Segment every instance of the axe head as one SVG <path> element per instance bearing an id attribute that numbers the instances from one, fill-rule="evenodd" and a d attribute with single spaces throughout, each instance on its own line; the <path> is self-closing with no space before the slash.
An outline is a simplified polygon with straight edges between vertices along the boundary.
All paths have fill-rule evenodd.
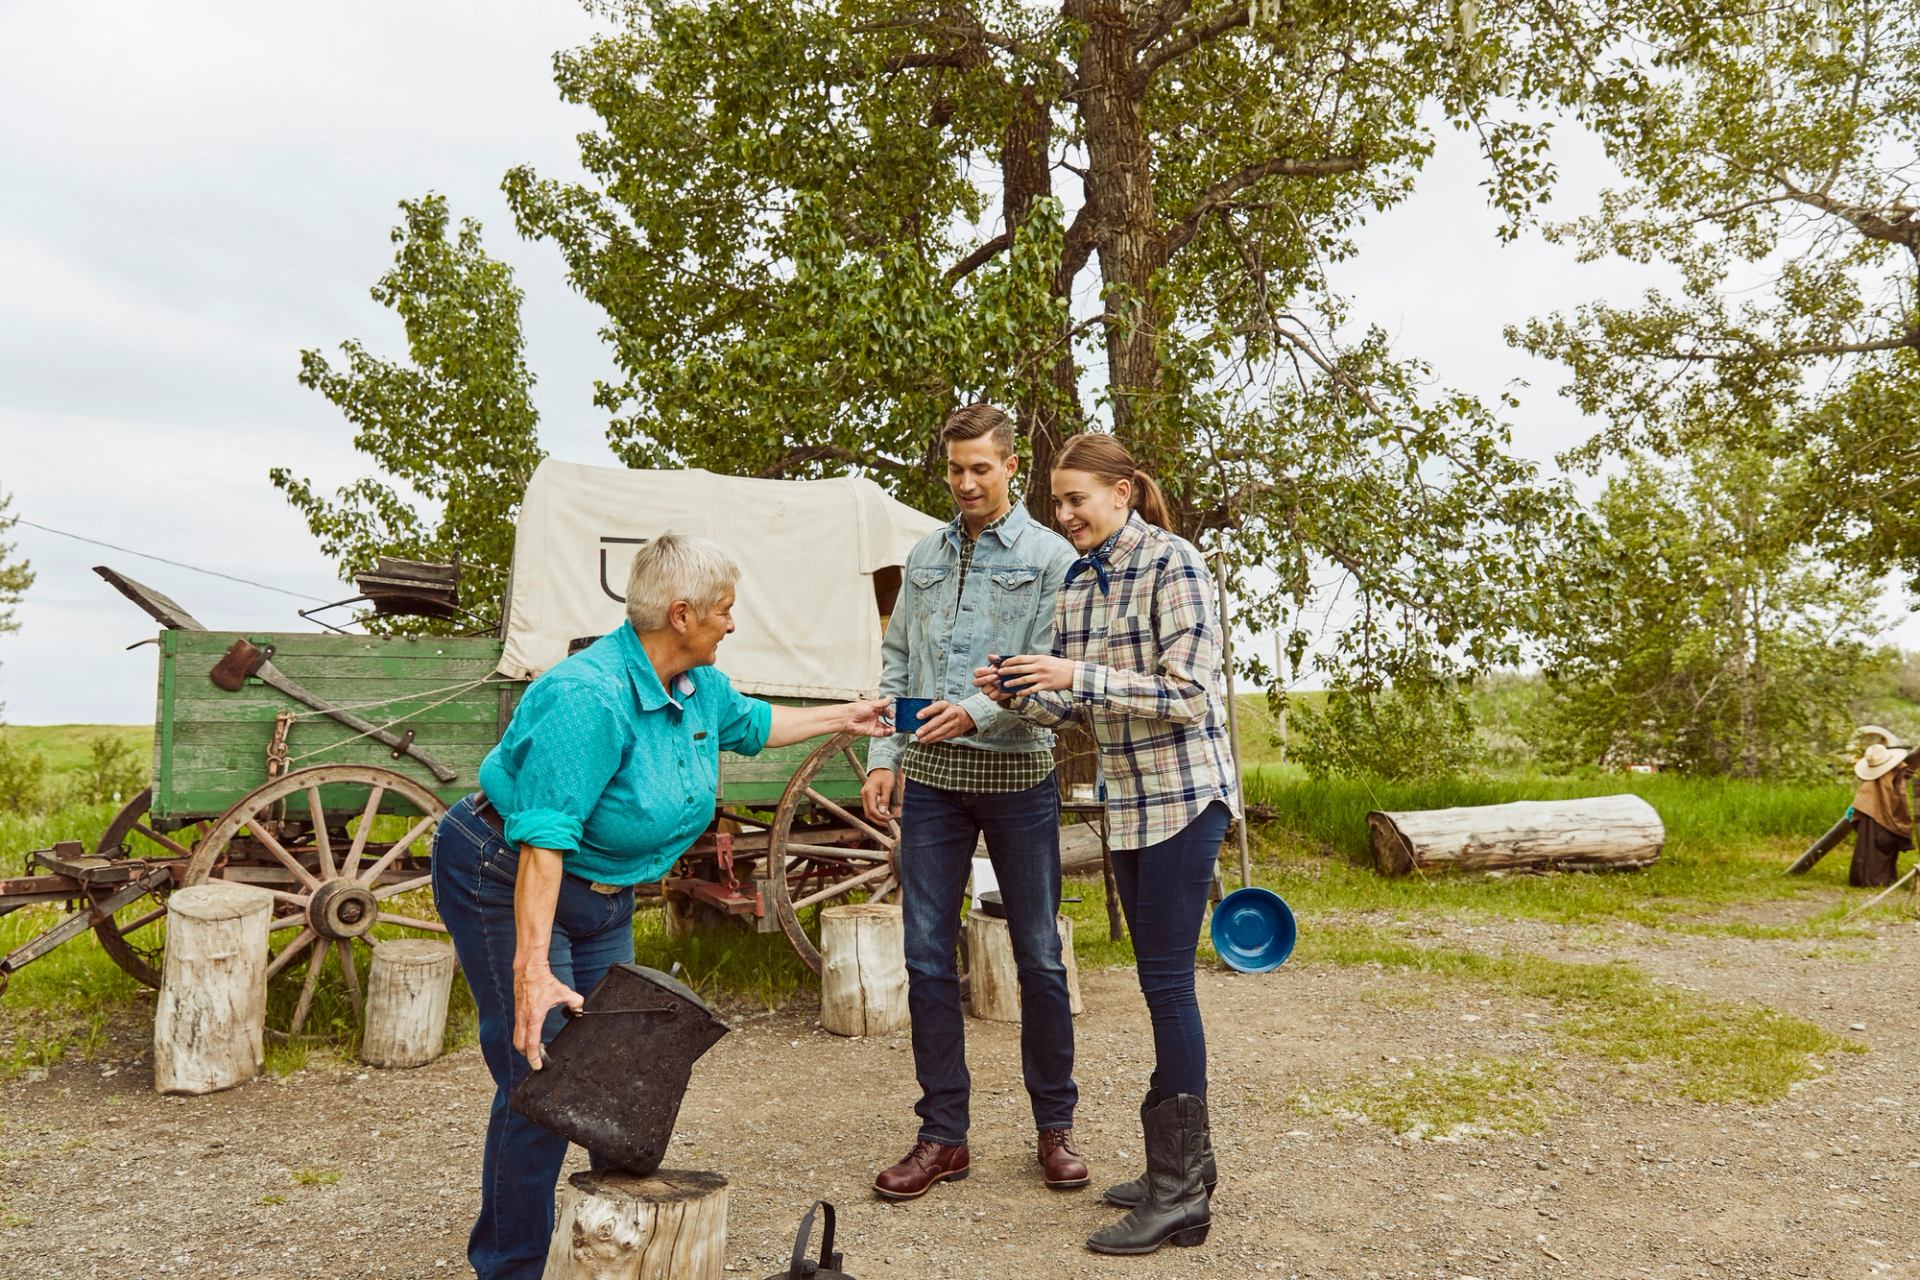
<path id="1" fill-rule="evenodd" d="M 258 672 L 268 659 L 266 653 L 242 638 L 235 641 L 220 661 L 210 672 L 210 678 L 217 687 L 228 692 L 240 692 L 248 678 Z"/>

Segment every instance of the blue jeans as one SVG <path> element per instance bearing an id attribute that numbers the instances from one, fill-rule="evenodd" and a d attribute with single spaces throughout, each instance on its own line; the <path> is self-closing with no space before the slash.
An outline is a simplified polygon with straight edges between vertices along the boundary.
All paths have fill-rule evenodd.
<path id="1" fill-rule="evenodd" d="M 453 805 L 436 830 L 431 866 L 436 909 L 448 930 L 477 1005 L 479 1041 L 495 1087 L 483 1160 L 481 1209 L 469 1240 L 468 1258 L 480 1280 L 537 1280 L 543 1272 L 555 1215 L 554 1192 L 569 1145 L 564 1138 L 509 1109 L 508 1092 L 531 1068 L 525 1057 L 512 1047 L 513 1013 L 514 895 L 519 853 L 474 812 L 470 796 Z M 633 960 L 633 890 L 602 895 L 576 876 L 566 875 L 560 888 L 549 950 L 549 964 L 558 980 L 586 995 L 614 964 Z M 548 1015 L 543 1038 L 550 1040 L 565 1022 L 558 1007 Z"/>
<path id="2" fill-rule="evenodd" d="M 1154 1085 L 1165 1095 L 1188 1094 L 1204 1099 L 1207 1091 L 1205 1035 L 1195 991 L 1195 962 L 1201 925 L 1205 918 L 1216 859 L 1232 816 L 1226 805 L 1216 800 L 1173 838 L 1135 850 L 1112 849 L 1111 855 L 1116 885 L 1135 950 L 1138 980 L 1149 1010 L 1155 1045 Z"/>
<path id="3" fill-rule="evenodd" d="M 961 908 L 976 843 L 982 832 L 1005 905 L 1021 994 L 1022 1066 L 1037 1128 L 1071 1127 L 1078 1094 L 1072 1074 L 1074 1052 L 1072 1017 L 1056 921 L 1061 890 L 1058 844 L 1059 799 L 1052 775 L 1024 792 L 958 793 L 906 780 L 897 863 L 903 909 L 912 1042 L 921 1097 L 916 1106 L 922 1139 L 954 1146 L 965 1142 L 969 1126 L 970 1076 L 966 1065 L 956 957 Z"/>

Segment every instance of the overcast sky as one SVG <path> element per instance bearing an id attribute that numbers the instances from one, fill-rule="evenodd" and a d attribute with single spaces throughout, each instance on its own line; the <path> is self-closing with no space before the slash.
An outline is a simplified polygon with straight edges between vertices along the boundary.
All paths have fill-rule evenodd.
<path id="1" fill-rule="evenodd" d="M 517 270 L 544 449 L 569 461 L 612 463 L 590 382 L 607 369 L 591 309 L 568 289 L 555 251 L 516 239 L 497 183 L 510 165 L 527 161 L 550 175 L 576 171 L 572 140 L 593 118 L 560 103 L 550 78 L 552 52 L 587 40 L 595 21 L 569 0 L 335 0 L 265 4 L 232 0 L 0 0 L 0 481 L 22 519 L 326 600 L 345 594 L 298 516 L 266 479 L 281 464 L 329 489 L 366 471 L 337 412 L 295 381 L 299 350 L 358 336 L 379 352 L 400 351 L 399 321 L 368 298 L 368 287 L 389 263 L 396 201 L 434 189 L 486 225 L 489 249 Z M 1528 381 L 1514 425 L 1518 450 L 1543 462 L 1590 430 L 1557 394 L 1558 372 L 1505 347 L 1502 325 L 1599 296 L 1631 297 L 1644 282 L 1538 241 L 1500 246 L 1471 147 L 1448 137 L 1412 200 L 1364 230 L 1362 254 L 1335 279 L 1408 352 L 1431 360 L 1441 380 L 1486 397 Z M 306 629 L 292 611 L 304 602 L 20 526 L 10 535 L 38 573 L 13 637 L 0 638 L 0 701 L 14 723 L 140 723 L 153 716 L 154 649 L 124 649 L 153 626 L 90 572 L 102 562 L 169 593 L 215 629 Z M 1569 135 L 1558 150 L 1561 215 L 1582 209 L 1611 176 L 1596 146 Z"/>

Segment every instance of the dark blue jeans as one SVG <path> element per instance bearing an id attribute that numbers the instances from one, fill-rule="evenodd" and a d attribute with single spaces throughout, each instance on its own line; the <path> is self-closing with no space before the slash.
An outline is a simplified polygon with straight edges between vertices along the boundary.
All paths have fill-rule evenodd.
<path id="1" fill-rule="evenodd" d="M 1154 1084 L 1166 1095 L 1189 1094 L 1204 1099 L 1207 1089 L 1205 1036 L 1195 990 L 1195 964 L 1200 928 L 1205 919 L 1216 858 L 1232 816 L 1225 803 L 1215 802 L 1169 840 L 1135 850 L 1112 849 L 1111 856 L 1116 884 L 1135 951 L 1139 985 L 1148 1005 L 1155 1044 Z"/>
<path id="2" fill-rule="evenodd" d="M 480 1280 L 537 1280 L 543 1272 L 555 1215 L 554 1189 L 567 1152 L 567 1140 L 508 1108 L 509 1089 L 531 1069 L 525 1057 L 512 1047 L 513 1012 L 514 892 L 519 853 L 473 812 L 469 796 L 452 807 L 437 828 L 431 864 L 434 898 L 476 1002 L 480 1045 L 495 1086 L 483 1160 L 481 1209 L 469 1241 L 468 1258 Z M 586 995 L 614 964 L 633 960 L 633 890 L 603 895 L 575 876 L 566 875 L 560 888 L 549 951 L 549 964 L 558 980 Z M 558 1007 L 548 1016 L 543 1036 L 550 1041 L 565 1021 Z"/>
<path id="3" fill-rule="evenodd" d="M 906 780 L 897 859 L 903 909 L 913 1051 L 922 1095 L 915 1109 L 921 1120 L 920 1138 L 950 1145 L 964 1144 L 968 1133 L 970 1078 L 966 1062 L 956 957 L 961 908 L 976 842 L 983 832 L 1005 907 L 1021 993 L 1022 1066 L 1037 1128 L 1071 1127 L 1077 1102 L 1072 1017 L 1056 921 L 1061 890 L 1058 844 L 1059 799 L 1052 775 L 1026 791 L 993 794 L 947 791 Z"/>

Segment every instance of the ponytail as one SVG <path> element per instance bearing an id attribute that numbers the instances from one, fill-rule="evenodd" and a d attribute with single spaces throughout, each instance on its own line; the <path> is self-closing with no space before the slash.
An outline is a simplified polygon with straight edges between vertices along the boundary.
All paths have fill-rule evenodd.
<path id="1" fill-rule="evenodd" d="M 1164 494 L 1155 479 L 1145 471 L 1136 467 L 1132 471 L 1131 505 L 1146 521 L 1163 529 L 1171 529 L 1172 521 L 1168 504 Z"/>
<path id="2" fill-rule="evenodd" d="M 1152 476 L 1137 466 L 1131 454 L 1114 436 L 1100 432 L 1087 432 L 1076 435 L 1065 442 L 1053 460 L 1053 469 L 1083 471 L 1112 486 L 1126 480 L 1130 485 L 1130 506 L 1147 522 L 1171 531 L 1173 523 L 1169 504 L 1160 486 Z"/>

